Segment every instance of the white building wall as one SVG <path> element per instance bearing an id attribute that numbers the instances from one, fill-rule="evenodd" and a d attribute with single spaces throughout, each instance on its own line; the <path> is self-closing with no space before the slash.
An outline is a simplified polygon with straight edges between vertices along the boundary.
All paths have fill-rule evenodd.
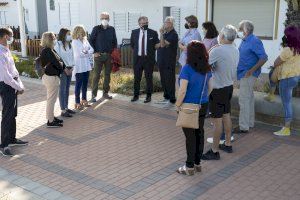
<path id="1" fill-rule="evenodd" d="M 9 1 L 9 3 L 8 4 L 4 6 L 0 6 L 1 18 L 0 22 L 0 26 L 18 26 L 19 22 L 18 21 L 18 15 L 17 2 L 15 1 Z M 5 11 L 5 16 L 4 14 Z"/>
<path id="2" fill-rule="evenodd" d="M 27 28 L 28 33 L 31 38 L 35 36 L 38 36 L 38 25 L 37 16 L 37 12 L 36 1 L 38 0 L 23 0 L 24 13 L 25 17 L 25 21 Z"/>

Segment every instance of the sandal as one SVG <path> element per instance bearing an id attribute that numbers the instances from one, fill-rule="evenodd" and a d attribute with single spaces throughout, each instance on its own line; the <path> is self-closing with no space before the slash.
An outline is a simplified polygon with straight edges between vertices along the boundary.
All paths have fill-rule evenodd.
<path id="1" fill-rule="evenodd" d="M 80 104 L 84 107 L 90 107 L 91 106 L 88 102 L 87 100 L 82 100 Z"/>
<path id="2" fill-rule="evenodd" d="M 183 166 L 178 168 L 177 172 L 180 174 L 187 175 L 191 176 L 195 174 L 195 169 L 194 168 L 190 168 L 186 167 L 186 165 Z"/>
<path id="3" fill-rule="evenodd" d="M 81 104 L 77 103 L 76 105 L 75 103 L 75 109 L 78 110 L 83 110 L 83 108 Z"/>

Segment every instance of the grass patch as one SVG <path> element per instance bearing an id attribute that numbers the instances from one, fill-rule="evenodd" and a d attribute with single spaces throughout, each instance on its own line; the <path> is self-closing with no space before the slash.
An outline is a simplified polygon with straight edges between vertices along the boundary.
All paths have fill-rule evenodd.
<path id="1" fill-rule="evenodd" d="M 111 74 L 110 91 L 113 93 L 117 93 L 127 95 L 133 95 L 134 77 L 133 73 L 130 69 L 125 71 L 123 70 L 116 73 Z M 161 92 L 162 90 L 161 83 L 159 78 L 155 76 L 153 76 L 153 92 Z M 144 89 L 146 88 L 146 81 L 144 77 L 143 77 L 141 81 L 141 94 L 145 93 Z M 99 89 L 103 90 L 103 83 L 104 79 L 103 77 L 104 71 L 103 73 L 102 71 L 101 76 L 99 83 Z M 91 73 L 90 80 L 90 84 L 93 74 L 93 73 Z"/>

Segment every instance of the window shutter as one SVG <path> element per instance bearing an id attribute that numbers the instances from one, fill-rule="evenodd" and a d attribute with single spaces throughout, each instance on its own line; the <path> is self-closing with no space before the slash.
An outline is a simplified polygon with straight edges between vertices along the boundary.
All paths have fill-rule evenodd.
<path id="1" fill-rule="evenodd" d="M 128 16 L 128 32 L 129 32 L 137 28 L 138 28 L 138 20 L 141 15 L 141 13 L 130 13 L 129 11 Z"/>
<path id="2" fill-rule="evenodd" d="M 115 12 L 113 13 L 114 25 L 115 29 L 118 33 L 118 31 L 122 32 L 126 32 L 126 13 L 119 13 Z"/>

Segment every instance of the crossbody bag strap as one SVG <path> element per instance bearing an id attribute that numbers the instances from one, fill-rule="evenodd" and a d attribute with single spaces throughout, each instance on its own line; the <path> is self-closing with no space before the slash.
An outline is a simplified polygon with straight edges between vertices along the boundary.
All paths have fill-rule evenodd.
<path id="1" fill-rule="evenodd" d="M 199 104 L 201 107 L 201 103 L 204 93 L 207 80 L 207 72 L 206 74 L 203 87 L 200 100 Z"/>

